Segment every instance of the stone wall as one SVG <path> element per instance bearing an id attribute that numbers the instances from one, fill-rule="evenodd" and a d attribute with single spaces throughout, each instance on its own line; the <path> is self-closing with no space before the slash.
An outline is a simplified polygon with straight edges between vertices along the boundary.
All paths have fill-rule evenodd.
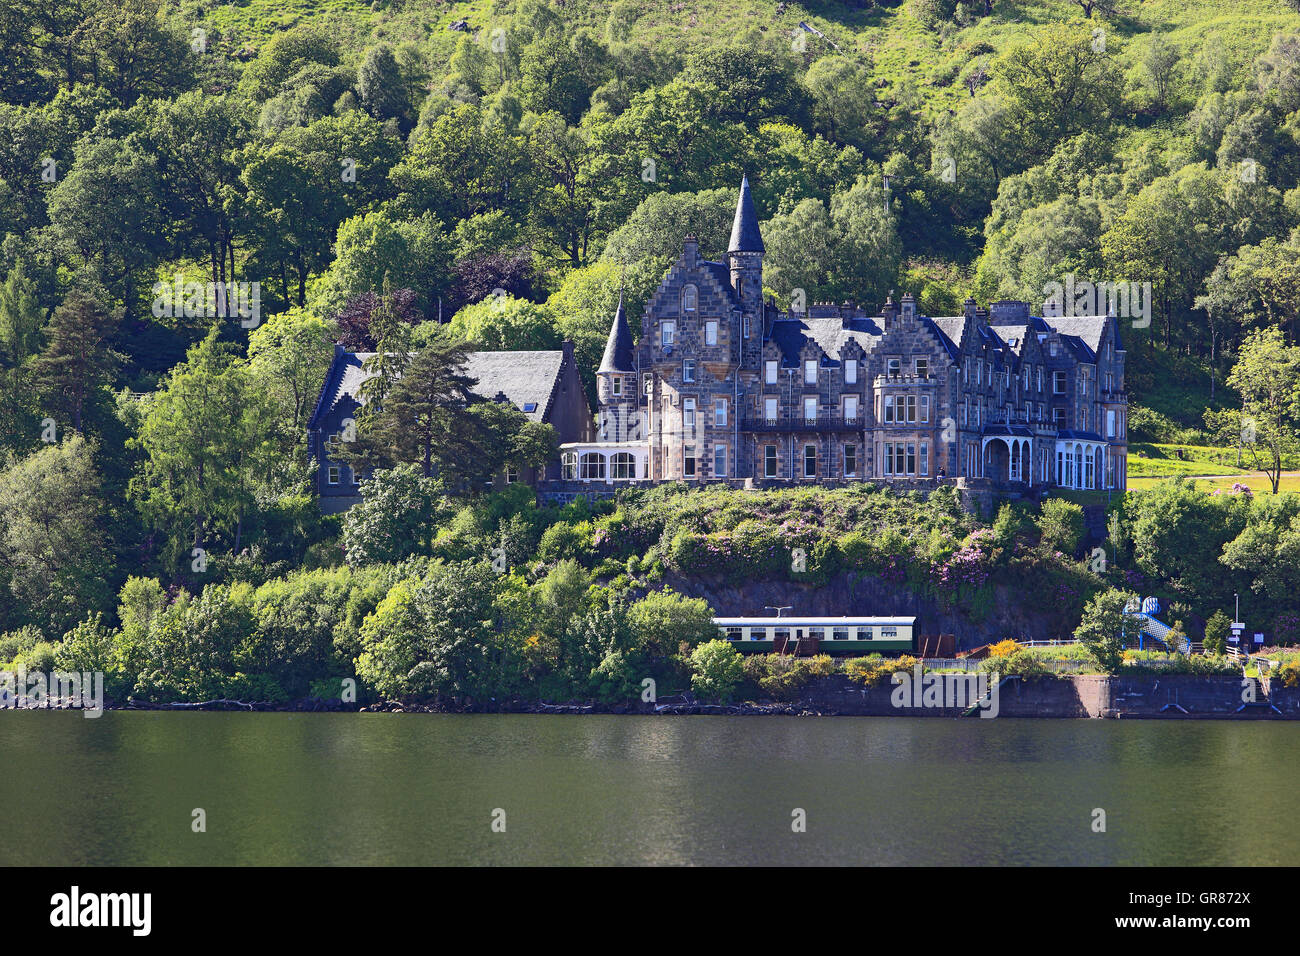
<path id="1" fill-rule="evenodd" d="M 999 688 L 999 717 L 1166 719 L 1300 719 L 1300 690 L 1275 686 L 1267 696 L 1256 683 L 1256 703 L 1242 707 L 1242 678 L 1232 676 L 1154 675 L 1084 676 L 1029 681 L 1009 680 Z M 918 707 L 895 707 L 890 699 L 896 688 L 889 684 L 867 688 L 841 674 L 812 681 L 803 690 L 797 703 L 804 709 L 830 715 L 959 717 L 966 708 Z"/>

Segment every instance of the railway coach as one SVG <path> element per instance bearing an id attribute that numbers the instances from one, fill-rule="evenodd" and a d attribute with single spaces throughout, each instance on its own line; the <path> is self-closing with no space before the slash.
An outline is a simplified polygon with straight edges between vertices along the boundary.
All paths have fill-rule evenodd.
<path id="1" fill-rule="evenodd" d="M 824 653 L 834 655 L 894 654 L 913 651 L 915 646 L 915 617 L 718 617 L 713 619 L 722 636 L 743 652 L 758 653 L 793 653 L 801 655 Z"/>

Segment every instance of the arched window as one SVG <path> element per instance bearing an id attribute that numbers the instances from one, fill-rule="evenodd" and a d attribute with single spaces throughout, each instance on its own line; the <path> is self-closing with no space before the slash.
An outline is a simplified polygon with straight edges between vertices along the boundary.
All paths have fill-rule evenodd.
<path id="1" fill-rule="evenodd" d="M 562 469 L 562 480 L 575 480 L 578 475 L 578 455 L 574 452 L 564 452 L 561 457 Z"/>
<path id="2" fill-rule="evenodd" d="M 589 453 L 581 456 L 581 479 L 586 480 L 604 480 L 606 475 L 606 465 L 604 455 L 597 453 Z"/>
<path id="3" fill-rule="evenodd" d="M 635 460 L 630 453 L 615 453 L 610 460 L 610 478 L 618 480 L 628 480 L 636 478 Z"/>
<path id="4" fill-rule="evenodd" d="M 686 312 L 693 312 L 697 310 L 698 300 L 698 291 L 696 286 L 692 284 L 688 284 L 683 288 L 682 295 L 682 310 Z"/>

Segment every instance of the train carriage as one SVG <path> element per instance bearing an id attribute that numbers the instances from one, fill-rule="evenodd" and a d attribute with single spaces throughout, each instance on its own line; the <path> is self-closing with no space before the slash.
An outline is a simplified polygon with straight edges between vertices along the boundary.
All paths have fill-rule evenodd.
<path id="1" fill-rule="evenodd" d="M 913 651 L 915 646 L 915 617 L 718 617 L 713 619 L 722 636 L 743 652 L 854 655 L 877 653 L 893 654 Z"/>

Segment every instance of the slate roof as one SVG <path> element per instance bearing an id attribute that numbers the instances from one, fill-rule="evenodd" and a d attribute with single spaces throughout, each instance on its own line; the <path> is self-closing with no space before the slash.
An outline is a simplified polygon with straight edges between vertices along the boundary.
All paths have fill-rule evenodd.
<path id="1" fill-rule="evenodd" d="M 1107 316 L 1089 316 L 1057 317 L 1042 318 L 1045 324 L 1062 335 L 1075 337 L 1088 347 L 1094 357 L 1087 360 L 1092 362 L 1100 348 L 1101 341 L 1105 331 L 1107 320 Z"/>
<path id="2" fill-rule="evenodd" d="M 711 275 L 720 287 L 731 308 L 738 310 L 742 310 L 742 304 L 736 294 L 731 282 L 731 272 L 728 264 L 706 260 L 699 261 L 699 266 Z"/>
<path id="3" fill-rule="evenodd" d="M 822 365 L 829 367 L 838 366 L 841 349 L 851 341 L 856 341 L 868 353 L 883 333 L 873 320 L 865 318 L 811 317 L 804 318 L 779 318 L 772 323 L 769 340 L 776 344 L 782 354 L 782 367 L 797 367 L 801 360 L 801 353 L 808 340 L 817 344 L 823 351 Z"/>
<path id="4" fill-rule="evenodd" d="M 950 317 L 935 317 L 928 320 L 934 332 L 936 332 L 950 358 L 954 361 L 959 357 L 961 341 L 966 329 L 967 318 L 963 315 Z"/>
<path id="5" fill-rule="evenodd" d="M 1089 431 L 1066 429 L 1058 431 L 1057 436 L 1058 439 L 1085 441 L 1100 443 L 1105 443 L 1105 440 L 1097 433 Z"/>
<path id="6" fill-rule="evenodd" d="M 465 373 L 476 381 L 473 394 L 490 401 L 501 391 L 531 421 L 544 422 L 557 386 L 564 355 L 563 351 L 542 351 L 473 352 L 467 355 Z M 354 353 L 338 348 L 308 427 L 319 427 L 319 420 L 347 396 L 360 405 L 364 403 L 359 386 L 374 374 L 367 371 L 363 363 L 375 354 L 367 352 Z"/>
<path id="7" fill-rule="evenodd" d="M 743 176 L 742 183 L 728 248 L 728 252 L 766 252 L 759 228 L 758 220 L 747 178 Z"/>
<path id="8" fill-rule="evenodd" d="M 619 301 L 598 373 L 629 373 L 635 371 L 633 356 L 633 341 L 625 310 L 621 291 Z"/>

